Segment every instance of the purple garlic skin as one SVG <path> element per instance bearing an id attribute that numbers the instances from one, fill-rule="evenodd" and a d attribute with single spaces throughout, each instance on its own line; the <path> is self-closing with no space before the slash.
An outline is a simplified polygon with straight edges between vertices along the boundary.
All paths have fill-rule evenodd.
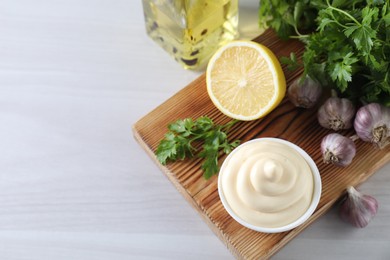
<path id="1" fill-rule="evenodd" d="M 322 86 L 307 75 L 302 82 L 301 77 L 300 77 L 293 81 L 289 88 L 288 87 L 287 95 L 290 101 L 297 107 L 310 108 L 317 104 L 320 97 L 322 93 Z"/>
<path id="2" fill-rule="evenodd" d="M 363 194 L 359 192 L 351 186 L 352 187 L 348 187 L 347 192 L 346 198 L 340 206 L 339 211 L 340 217 L 345 221 L 351 223 L 354 227 L 362 228 L 366 227 L 371 220 L 376 214 L 378 209 L 378 203 L 376 199 L 372 196 Z"/>
<path id="3" fill-rule="evenodd" d="M 356 147 L 354 141 L 349 138 L 337 133 L 332 133 L 327 135 L 322 139 L 321 146 L 321 150 L 323 158 L 324 163 L 331 163 L 338 166 L 345 167 L 351 163 L 356 154 Z"/>
<path id="4" fill-rule="evenodd" d="M 325 102 L 319 109 L 317 115 L 318 121 L 321 126 L 328 129 L 332 129 L 335 131 L 352 128 L 353 124 L 353 119 L 355 115 L 356 110 L 354 105 L 349 99 L 343 98 L 333 97 L 329 97 Z"/>
<path id="5" fill-rule="evenodd" d="M 359 138 L 366 142 L 370 142 L 376 144 L 379 148 L 383 148 L 390 143 L 390 108 L 381 105 L 377 103 L 371 103 L 360 108 L 356 114 L 354 124 L 354 128 Z"/>

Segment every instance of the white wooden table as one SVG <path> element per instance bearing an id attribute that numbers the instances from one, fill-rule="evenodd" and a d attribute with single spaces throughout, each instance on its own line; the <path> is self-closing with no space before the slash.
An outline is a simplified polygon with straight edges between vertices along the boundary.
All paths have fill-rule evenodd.
<path id="1" fill-rule="evenodd" d="M 90 259 L 232 259 L 231 254 L 155 165 L 132 137 L 131 127 L 140 118 L 199 76 L 200 72 L 185 71 L 166 55 L 145 33 L 141 1 L 129 0 L 1 0 L 0 5 L 0 259 L 32 259 L 36 260 L 57 259 L 85 260 Z M 379 213 L 367 228 L 358 230 L 340 221 L 336 210 L 332 210 L 307 229 L 275 255 L 275 259 L 390 259 L 390 165 L 387 165 L 360 187 L 362 191 L 376 197 L 379 202 Z M 251 39 L 259 33 L 257 26 L 258 0 L 240 1 L 240 25 L 241 37 Z"/>

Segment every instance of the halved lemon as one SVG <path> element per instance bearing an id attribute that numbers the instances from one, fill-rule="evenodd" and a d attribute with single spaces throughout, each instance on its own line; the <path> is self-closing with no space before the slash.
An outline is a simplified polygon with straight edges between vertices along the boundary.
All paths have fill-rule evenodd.
<path id="1" fill-rule="evenodd" d="M 214 105 L 224 114 L 232 118 L 245 121 L 254 120 L 263 117 L 275 109 L 284 97 L 286 92 L 286 82 L 284 74 L 280 64 L 274 53 L 265 46 L 251 41 L 233 41 L 226 44 L 217 50 L 210 60 L 207 67 L 206 74 L 207 91 Z"/>

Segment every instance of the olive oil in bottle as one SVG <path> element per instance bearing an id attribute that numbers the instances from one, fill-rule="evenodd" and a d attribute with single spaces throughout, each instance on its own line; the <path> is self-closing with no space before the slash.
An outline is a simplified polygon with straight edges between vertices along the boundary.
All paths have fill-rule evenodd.
<path id="1" fill-rule="evenodd" d="M 238 13 L 238 0 L 142 0 L 143 2 L 146 30 L 149 36 L 169 53 L 177 61 L 186 69 L 202 69 L 216 49 L 225 43 L 234 39 L 237 37 Z"/>

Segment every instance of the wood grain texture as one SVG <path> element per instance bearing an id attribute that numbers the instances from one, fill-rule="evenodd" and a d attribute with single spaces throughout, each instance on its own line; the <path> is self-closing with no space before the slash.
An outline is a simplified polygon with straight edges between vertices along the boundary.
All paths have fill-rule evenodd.
<path id="1" fill-rule="evenodd" d="M 310 224 L 327 211 L 343 194 L 348 185 L 357 186 L 373 174 L 390 160 L 389 147 L 382 150 L 377 149 L 370 144 L 357 141 L 357 154 L 352 164 L 346 168 L 342 168 L 324 164 L 319 150 L 321 140 L 329 131 L 320 127 L 316 119 L 316 108 L 308 110 L 296 108 L 285 98 L 275 110 L 263 119 L 247 122 L 240 122 L 233 127 L 229 135 L 231 139 L 240 139 L 242 143 L 255 138 L 264 137 L 277 137 L 293 142 L 302 148 L 312 157 L 319 167 L 323 184 L 322 196 L 317 209 L 310 219 L 302 225 L 290 231 L 276 234 L 268 234 L 252 231 L 242 226 L 231 218 L 224 209 L 219 199 L 217 188 L 217 177 L 215 176 L 209 180 L 203 180 L 199 159 L 182 161 L 163 166 L 156 161 L 154 154 L 155 149 L 167 130 L 166 126 L 171 122 L 181 118 L 191 117 L 195 118 L 205 115 L 209 116 L 217 123 L 225 123 L 230 120 L 216 109 L 209 98 L 206 89 L 205 76 L 202 75 L 171 98 L 134 124 L 133 132 L 136 139 L 190 204 L 197 210 L 209 226 L 238 259 L 262 259 L 269 258 Z M 287 56 L 292 52 L 302 55 L 303 47 L 299 41 L 280 41 L 272 31 L 268 31 L 254 40 L 268 46 L 278 57 Z M 283 67 L 288 85 L 301 73 L 298 71 L 292 72 Z M 352 135 L 353 131 L 344 131 L 345 136 Z M 221 164 L 224 156 L 218 159 Z"/>

